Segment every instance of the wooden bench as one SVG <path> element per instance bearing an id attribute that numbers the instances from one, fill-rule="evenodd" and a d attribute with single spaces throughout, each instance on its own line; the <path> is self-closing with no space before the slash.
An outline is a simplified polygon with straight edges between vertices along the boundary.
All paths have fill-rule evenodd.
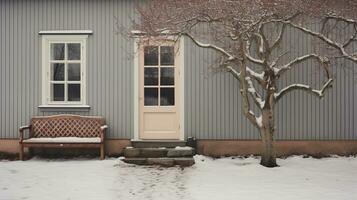
<path id="1" fill-rule="evenodd" d="M 19 143 L 20 147 L 20 159 L 23 160 L 24 148 L 36 147 L 43 148 L 100 148 L 100 158 L 103 159 L 105 155 L 104 148 L 105 131 L 108 127 L 105 123 L 105 119 L 101 117 L 92 117 L 73 115 L 56 115 L 52 116 L 48 116 L 32 117 L 30 125 L 19 127 L 20 139 Z M 28 137 L 24 139 L 24 130 L 28 129 Z"/>

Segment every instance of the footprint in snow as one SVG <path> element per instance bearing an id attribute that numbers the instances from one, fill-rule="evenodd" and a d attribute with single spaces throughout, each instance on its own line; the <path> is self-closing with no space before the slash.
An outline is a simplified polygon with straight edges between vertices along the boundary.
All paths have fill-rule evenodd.
<path id="1" fill-rule="evenodd" d="M 12 174 L 17 174 L 18 171 L 16 170 L 12 170 L 12 169 L 8 171 Z"/>

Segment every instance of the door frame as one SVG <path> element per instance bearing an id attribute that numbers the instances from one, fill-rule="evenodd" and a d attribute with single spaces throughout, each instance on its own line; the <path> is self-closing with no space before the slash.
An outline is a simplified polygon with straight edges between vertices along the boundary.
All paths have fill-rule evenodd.
<path id="1" fill-rule="evenodd" d="M 139 125 L 140 116 L 139 95 L 140 91 L 139 76 L 140 70 L 139 72 L 140 63 L 139 59 L 140 51 L 139 53 L 140 41 L 144 38 L 134 38 L 134 80 L 133 78 L 134 84 L 134 116 L 133 120 L 134 124 L 134 138 L 131 140 L 137 141 L 141 141 L 139 134 L 139 129 L 140 123 Z M 179 95 L 180 93 L 179 100 L 179 117 L 180 121 L 179 136 L 179 140 L 183 141 L 185 138 L 184 132 L 185 128 L 184 122 L 185 110 L 184 104 L 185 106 L 184 87 L 184 50 L 184 37 L 180 37 L 178 41 L 179 52 L 178 53 L 178 57 L 180 66 L 179 67 Z"/>

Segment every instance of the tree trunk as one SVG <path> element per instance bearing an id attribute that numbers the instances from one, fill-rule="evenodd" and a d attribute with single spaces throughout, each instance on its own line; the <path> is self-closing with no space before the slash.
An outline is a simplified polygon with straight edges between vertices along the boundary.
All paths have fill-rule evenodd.
<path id="1" fill-rule="evenodd" d="M 262 141 L 263 147 L 263 151 L 261 155 L 261 160 L 260 164 L 266 167 L 274 167 L 278 166 L 276 162 L 276 155 L 274 141 L 274 126 L 273 109 L 268 108 L 270 109 L 263 109 L 262 114 L 262 126 L 260 130 Z"/>

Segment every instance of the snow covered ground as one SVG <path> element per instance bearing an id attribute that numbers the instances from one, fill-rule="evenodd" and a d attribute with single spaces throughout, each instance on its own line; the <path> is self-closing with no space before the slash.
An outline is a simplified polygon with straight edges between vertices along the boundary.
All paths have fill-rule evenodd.
<path id="1" fill-rule="evenodd" d="M 183 170 L 179 168 L 168 168 L 135 166 L 123 163 L 118 159 L 109 159 L 102 161 L 93 159 L 59 160 L 34 159 L 26 161 L 0 161 L 0 199 L 63 199 L 67 200 L 90 199 L 104 200 L 109 199 L 134 199 L 143 200 L 147 199 L 170 200 L 234 200 L 240 199 L 245 200 L 255 199 L 260 200 L 280 199 L 289 200 L 293 199 L 304 200 L 352 200 L 357 199 L 357 158 L 351 157 L 343 157 L 316 159 L 311 158 L 293 157 L 277 160 L 281 167 L 271 169 L 260 166 L 258 158 L 232 158 L 214 159 L 202 156 L 195 156 L 196 164 L 192 167 Z"/>

